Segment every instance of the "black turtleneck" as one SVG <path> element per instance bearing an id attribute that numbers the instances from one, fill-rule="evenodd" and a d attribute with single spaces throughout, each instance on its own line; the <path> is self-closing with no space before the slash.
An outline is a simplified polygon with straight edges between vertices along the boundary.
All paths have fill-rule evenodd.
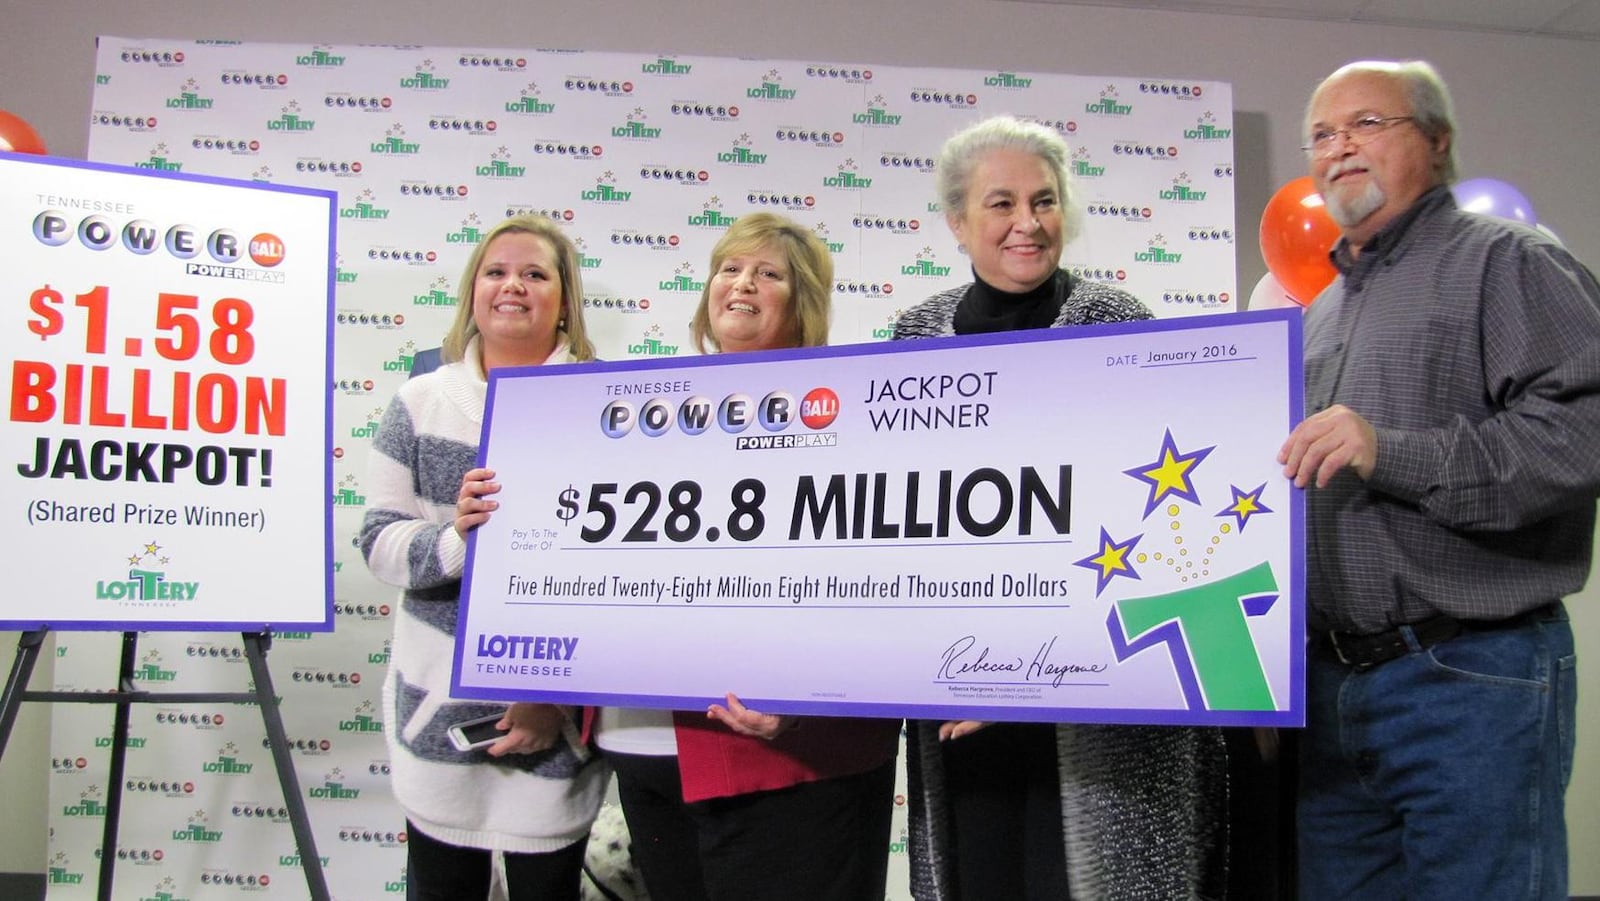
<path id="1" fill-rule="evenodd" d="M 1071 291 L 1070 275 L 1058 269 L 1051 278 L 1029 292 L 1015 293 L 1002 291 L 988 284 L 974 270 L 974 282 L 957 306 L 953 318 L 954 334 L 975 334 L 1050 327 L 1058 316 L 1063 303 Z"/>

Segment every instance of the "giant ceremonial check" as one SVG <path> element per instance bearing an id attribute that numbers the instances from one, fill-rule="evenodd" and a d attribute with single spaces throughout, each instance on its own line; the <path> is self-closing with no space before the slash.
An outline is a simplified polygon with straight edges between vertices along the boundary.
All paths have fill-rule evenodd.
<path id="1" fill-rule="evenodd" d="M 455 659 L 457 695 L 699 710 L 730 692 L 769 712 L 1053 721 L 1291 725 L 1303 722 L 1302 503 L 1274 456 L 1301 413 L 1299 312 L 1270 312 L 678 361 L 519 369 L 492 377 L 483 459 L 504 486 L 499 510 L 474 534 Z"/>
<path id="2" fill-rule="evenodd" d="M 0 628 L 322 630 L 332 628 L 329 426 L 333 193 L 0 154 L 0 242 L 7 250 L 0 282 L 0 333 L 9 413 L 0 435 L 10 577 Z"/>

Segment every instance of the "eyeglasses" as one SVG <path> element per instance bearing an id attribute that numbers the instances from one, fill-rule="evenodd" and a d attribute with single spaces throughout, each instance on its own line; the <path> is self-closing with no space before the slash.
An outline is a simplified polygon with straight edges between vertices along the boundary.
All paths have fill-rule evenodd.
<path id="1" fill-rule="evenodd" d="M 1314 157 L 1325 157 L 1334 154 L 1336 139 L 1342 136 L 1345 141 L 1355 146 L 1361 146 L 1373 140 L 1376 136 L 1397 124 L 1414 120 L 1415 116 L 1364 116 L 1353 121 L 1341 128 L 1320 128 L 1311 135 L 1310 142 L 1300 149 Z"/>

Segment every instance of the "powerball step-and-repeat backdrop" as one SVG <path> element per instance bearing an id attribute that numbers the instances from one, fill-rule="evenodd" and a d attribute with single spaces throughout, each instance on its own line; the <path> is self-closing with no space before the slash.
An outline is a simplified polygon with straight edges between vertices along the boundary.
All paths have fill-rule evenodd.
<path id="1" fill-rule="evenodd" d="M 558 219 L 581 248 L 587 321 L 606 360 L 689 355 L 688 322 L 705 282 L 710 248 L 727 225 L 750 211 L 782 212 L 816 231 L 835 254 L 833 344 L 883 340 L 898 313 L 938 290 L 970 280 L 970 267 L 947 228 L 933 192 L 933 162 L 945 137 L 981 117 L 1007 112 L 1047 123 L 1072 145 L 1073 198 L 1084 229 L 1062 264 L 1080 278 L 1125 287 L 1162 316 L 1237 310 L 1231 86 L 1213 82 L 846 63 L 513 49 L 275 44 L 101 37 L 90 126 L 90 157 L 99 162 L 336 190 L 338 202 L 333 428 L 334 632 L 278 634 L 270 660 L 329 886 L 338 899 L 401 897 L 405 893 L 404 822 L 389 793 L 379 693 L 387 660 L 395 591 L 372 580 L 352 542 L 363 514 L 366 455 L 380 415 L 419 350 L 437 345 L 453 314 L 460 269 L 482 233 L 509 214 L 531 213 Z M 303 898 L 306 890 L 257 712 L 249 707 L 153 704 L 134 709 L 117 862 L 118 899 Z M 109 711 L 68 704 L 56 709 L 51 749 L 51 899 L 92 898 L 106 787 Z M 137 679 L 150 689 L 236 691 L 249 677 L 238 639 L 227 634 L 158 633 L 141 638 Z M 65 632 L 57 636 L 56 687 L 93 690 L 115 684 L 115 635 Z M 906 898 L 904 812 L 895 819 L 890 897 Z"/>

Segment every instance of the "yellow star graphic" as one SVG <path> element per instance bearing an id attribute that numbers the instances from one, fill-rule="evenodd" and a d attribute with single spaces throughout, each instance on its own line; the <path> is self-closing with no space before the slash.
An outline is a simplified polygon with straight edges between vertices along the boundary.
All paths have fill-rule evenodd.
<path id="1" fill-rule="evenodd" d="M 1094 555 L 1075 561 L 1075 565 L 1096 571 L 1096 593 L 1097 598 L 1115 576 L 1119 576 L 1139 580 L 1139 576 L 1127 559 L 1127 555 L 1138 543 L 1143 536 L 1137 535 L 1123 542 L 1114 541 L 1105 529 L 1101 526 L 1099 539 L 1098 550 Z"/>
<path id="2" fill-rule="evenodd" d="M 1260 507 L 1258 506 L 1254 497 L 1249 495 L 1238 497 L 1234 504 L 1229 508 L 1227 512 L 1246 518 L 1253 513 L 1260 512 Z"/>
<path id="3" fill-rule="evenodd" d="M 1099 567 L 1103 576 L 1108 576 L 1114 572 L 1130 571 L 1125 559 L 1129 546 L 1118 546 L 1108 541 L 1103 547 L 1099 554 L 1090 558 L 1090 562 Z"/>
<path id="4" fill-rule="evenodd" d="M 145 545 L 145 553 L 151 555 L 157 554 L 160 549 L 156 543 L 152 542 Z"/>
<path id="5" fill-rule="evenodd" d="M 1124 471 L 1124 473 L 1148 484 L 1151 488 L 1143 517 L 1148 517 L 1162 500 L 1171 496 L 1199 504 L 1197 492 L 1191 481 L 1193 471 L 1215 448 L 1207 447 L 1187 453 L 1180 451 L 1169 429 L 1164 434 L 1156 462 Z"/>
<path id="6" fill-rule="evenodd" d="M 1187 473 L 1198 461 L 1192 457 L 1181 459 L 1176 456 L 1172 448 L 1163 449 L 1161 462 L 1155 466 L 1142 470 L 1142 474 L 1154 484 L 1154 500 L 1159 501 L 1172 491 L 1188 492 Z"/>
<path id="7" fill-rule="evenodd" d="M 1266 488 L 1265 483 L 1252 490 L 1244 491 L 1235 486 L 1230 486 L 1233 498 L 1229 505 L 1215 515 L 1219 517 L 1234 517 L 1241 534 L 1252 517 L 1256 515 L 1275 512 L 1263 502 L 1261 497 Z"/>

